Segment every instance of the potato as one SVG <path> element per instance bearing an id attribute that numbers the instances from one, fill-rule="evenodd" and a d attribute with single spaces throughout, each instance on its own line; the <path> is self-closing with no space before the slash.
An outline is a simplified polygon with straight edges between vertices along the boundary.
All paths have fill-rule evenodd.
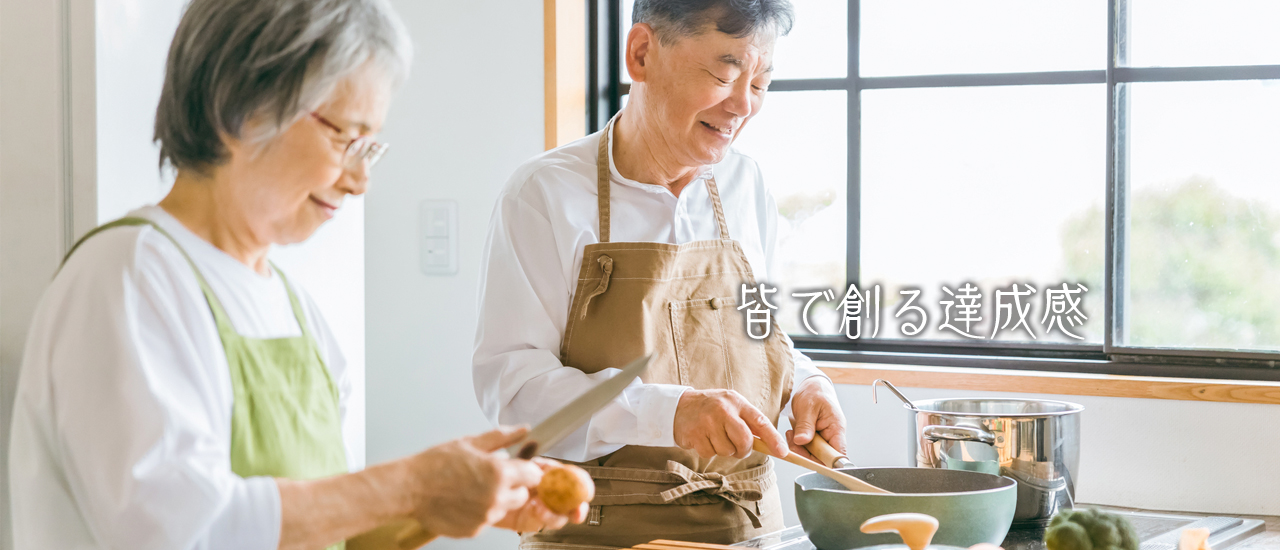
<path id="1" fill-rule="evenodd" d="M 566 515 L 571 513 L 579 507 L 582 503 L 591 501 L 594 496 L 594 482 L 583 469 L 572 465 L 561 464 L 550 469 L 544 473 L 537 489 L 538 496 L 551 511 Z"/>

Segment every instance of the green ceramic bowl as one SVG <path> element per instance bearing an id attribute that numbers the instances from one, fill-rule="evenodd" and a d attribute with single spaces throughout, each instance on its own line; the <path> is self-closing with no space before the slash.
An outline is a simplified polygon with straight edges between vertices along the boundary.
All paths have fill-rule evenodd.
<path id="1" fill-rule="evenodd" d="M 886 514 L 910 512 L 927 514 L 938 519 L 940 525 L 932 544 L 965 547 L 984 542 L 999 545 L 1007 534 L 1013 519 L 1017 501 L 1016 482 L 1011 478 L 970 471 L 919 468 L 847 468 L 839 470 L 896 494 L 852 493 L 819 473 L 807 473 L 795 478 L 795 504 L 803 527 L 810 541 L 821 550 L 846 550 L 885 544 L 901 544 L 894 534 L 864 534 L 858 529 L 866 519 Z"/>

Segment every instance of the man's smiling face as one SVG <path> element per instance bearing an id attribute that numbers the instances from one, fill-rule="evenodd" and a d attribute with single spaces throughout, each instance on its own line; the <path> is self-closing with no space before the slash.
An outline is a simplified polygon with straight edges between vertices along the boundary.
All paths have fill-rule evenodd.
<path id="1" fill-rule="evenodd" d="M 771 77 L 775 33 L 765 30 L 739 39 L 719 31 L 710 24 L 702 33 L 663 44 L 655 43 L 646 61 L 644 79 L 647 106 L 663 130 L 665 145 L 685 167 L 714 164 L 722 160 L 730 145 L 745 125 L 761 108 Z"/>

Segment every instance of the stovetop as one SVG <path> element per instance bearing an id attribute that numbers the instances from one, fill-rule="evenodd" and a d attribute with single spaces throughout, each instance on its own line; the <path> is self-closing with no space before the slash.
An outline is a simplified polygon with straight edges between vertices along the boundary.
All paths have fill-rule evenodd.
<path id="1" fill-rule="evenodd" d="M 1142 512 L 1112 511 L 1127 518 L 1134 527 L 1140 541 L 1140 550 L 1177 550 L 1180 532 L 1187 528 L 1208 528 L 1211 533 L 1209 544 L 1214 550 L 1225 550 L 1265 530 L 1265 526 L 1262 520 L 1225 517 L 1199 517 Z M 765 535 L 733 546 L 756 548 L 763 550 L 818 550 L 807 538 L 801 526 L 794 526 L 779 532 Z M 1000 545 L 1006 550 L 1044 550 L 1044 526 L 1031 526 L 1012 529 Z"/>

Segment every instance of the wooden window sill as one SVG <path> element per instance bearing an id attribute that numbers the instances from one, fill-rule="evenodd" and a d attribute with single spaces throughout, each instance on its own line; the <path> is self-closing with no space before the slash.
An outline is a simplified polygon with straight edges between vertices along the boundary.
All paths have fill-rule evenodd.
<path id="1" fill-rule="evenodd" d="M 962 390 L 1107 397 L 1162 399 L 1235 403 L 1280 404 L 1280 382 L 1230 381 L 1089 374 L 944 367 L 909 366 L 848 362 L 814 361 L 836 384 L 869 385 L 876 379 L 886 379 L 898 387 L 939 388 Z"/>

